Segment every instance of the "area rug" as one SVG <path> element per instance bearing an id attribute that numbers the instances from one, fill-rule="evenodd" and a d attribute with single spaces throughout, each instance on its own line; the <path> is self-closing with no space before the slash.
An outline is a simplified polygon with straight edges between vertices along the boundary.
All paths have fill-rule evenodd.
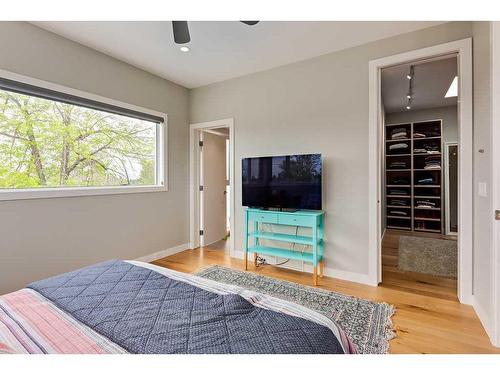
<path id="1" fill-rule="evenodd" d="M 406 236 L 399 236 L 399 244 L 398 267 L 401 270 L 421 273 L 450 278 L 457 278 L 457 241 L 435 238 L 429 238 Z"/>
<path id="2" fill-rule="evenodd" d="M 359 353 L 364 354 L 386 354 L 389 349 L 389 342 L 395 335 L 391 318 L 395 311 L 394 307 L 386 303 L 379 303 L 353 297 L 342 294 L 263 276 L 257 275 L 253 273 L 235 270 L 216 265 L 201 271 L 196 275 L 227 284 L 239 286 L 299 304 L 322 314 L 338 324 L 350 338 Z"/>

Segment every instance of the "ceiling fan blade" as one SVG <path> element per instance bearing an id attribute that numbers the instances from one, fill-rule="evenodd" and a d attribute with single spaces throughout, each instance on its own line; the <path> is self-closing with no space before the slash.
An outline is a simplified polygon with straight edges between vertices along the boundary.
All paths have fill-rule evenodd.
<path id="1" fill-rule="evenodd" d="M 190 42 L 190 36 L 188 26 L 188 22 L 186 21 L 172 21 L 173 32 L 174 38 L 175 43 L 180 44 L 184 44 Z"/>
<path id="2" fill-rule="evenodd" d="M 260 22 L 258 21 L 239 21 L 247 25 L 252 26 Z"/>

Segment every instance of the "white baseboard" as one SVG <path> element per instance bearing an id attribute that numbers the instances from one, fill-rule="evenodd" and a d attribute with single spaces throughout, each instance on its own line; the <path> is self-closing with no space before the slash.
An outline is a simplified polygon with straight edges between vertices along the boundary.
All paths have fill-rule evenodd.
<path id="1" fill-rule="evenodd" d="M 190 247 L 189 243 L 185 243 L 165 250 L 160 251 L 140 257 L 134 260 L 145 262 L 149 262 L 157 260 L 162 258 L 168 256 L 181 252 L 190 248 Z"/>
<path id="2" fill-rule="evenodd" d="M 487 312 L 479 302 L 473 297 L 472 305 L 475 311 L 478 316 L 480 321 L 484 328 L 492 344 L 498 347 L 499 343 L 496 343 L 494 337 L 495 336 L 493 332 L 492 331 L 492 327 L 490 323 L 490 318 Z"/>
<path id="3" fill-rule="evenodd" d="M 324 267 L 324 275 L 330 277 L 352 282 L 363 284 L 371 286 L 378 286 L 372 282 L 369 275 L 331 268 Z M 232 257 L 243 259 L 244 257 L 244 252 L 240 251 L 237 251 L 233 253 Z M 312 266 L 305 264 L 304 272 L 312 273 L 313 271 Z"/>

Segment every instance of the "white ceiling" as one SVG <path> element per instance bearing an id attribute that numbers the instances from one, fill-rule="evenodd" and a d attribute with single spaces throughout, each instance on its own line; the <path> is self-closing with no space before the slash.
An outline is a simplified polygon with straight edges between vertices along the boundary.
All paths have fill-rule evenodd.
<path id="1" fill-rule="evenodd" d="M 413 90 L 413 96 L 411 106 L 413 110 L 449 106 L 457 104 L 457 97 L 444 98 L 454 78 L 457 74 L 457 60 L 455 56 L 450 58 L 442 59 L 414 65 Z M 409 87 L 409 82 L 406 77 L 409 72 L 411 64 L 405 64 L 387 68 L 382 70 L 382 96 L 385 109 L 387 113 L 406 111 L 406 107 L 408 100 L 406 97 Z"/>
<path id="2" fill-rule="evenodd" d="M 173 40 L 171 21 L 154 22 L 106 21 L 50 22 L 32 22 L 33 24 L 128 63 L 189 88 L 193 88 L 268 69 L 396 35 L 436 25 L 444 22 L 361 22 L 347 21 L 317 22 L 263 21 L 254 26 L 248 26 L 238 21 L 189 21 L 191 41 L 188 45 L 192 50 L 187 53 L 181 52 Z"/>

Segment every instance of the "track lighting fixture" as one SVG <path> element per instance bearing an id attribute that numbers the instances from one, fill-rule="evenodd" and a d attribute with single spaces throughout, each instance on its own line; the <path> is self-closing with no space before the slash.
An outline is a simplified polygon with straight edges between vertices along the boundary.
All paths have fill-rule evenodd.
<path id="1" fill-rule="evenodd" d="M 408 90 L 406 96 L 407 102 L 406 109 L 409 110 L 411 109 L 411 102 L 413 98 L 413 84 L 414 72 L 414 68 L 412 64 L 410 67 L 409 74 L 407 75 L 408 83 Z"/>

